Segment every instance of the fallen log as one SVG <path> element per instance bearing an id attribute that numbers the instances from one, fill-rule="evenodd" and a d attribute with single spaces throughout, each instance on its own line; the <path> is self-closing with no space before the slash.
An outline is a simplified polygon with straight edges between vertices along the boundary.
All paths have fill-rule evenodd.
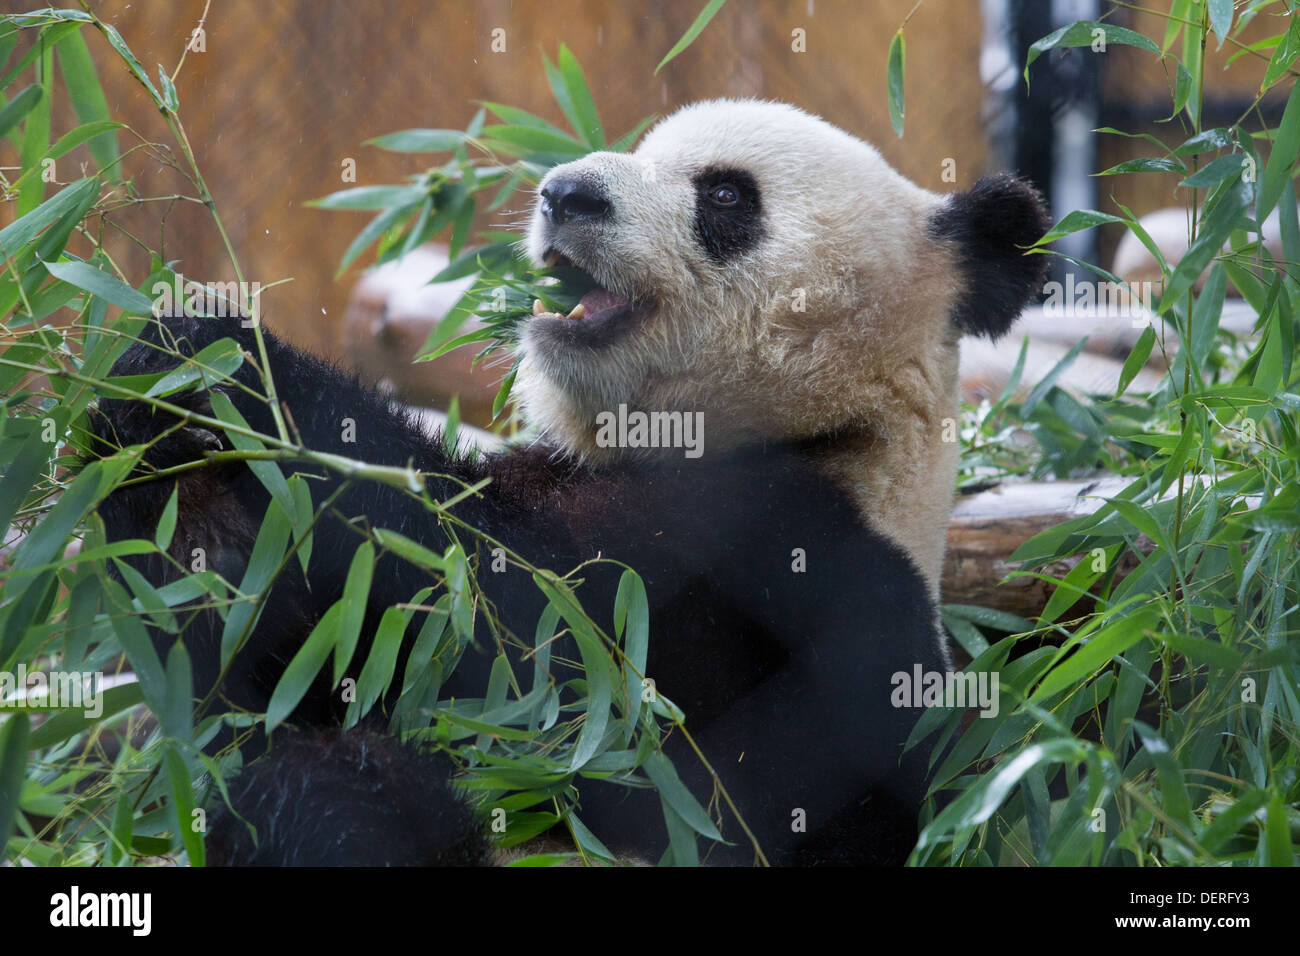
<path id="1" fill-rule="evenodd" d="M 1010 482 L 960 499 L 954 509 L 948 533 L 945 566 L 940 586 L 943 602 L 975 605 L 1013 613 L 1031 619 L 1044 608 L 1054 588 L 1045 581 L 1027 575 L 1004 582 L 1005 577 L 1019 567 L 1008 560 L 1018 547 L 1033 536 L 1059 524 L 1094 512 L 1131 483 L 1131 478 L 1108 476 L 1094 479 L 1045 482 Z M 1064 577 L 1082 558 L 1074 557 L 1039 568 L 1038 572 L 1058 578 Z M 1137 545 L 1149 553 L 1153 544 L 1141 537 Z"/>

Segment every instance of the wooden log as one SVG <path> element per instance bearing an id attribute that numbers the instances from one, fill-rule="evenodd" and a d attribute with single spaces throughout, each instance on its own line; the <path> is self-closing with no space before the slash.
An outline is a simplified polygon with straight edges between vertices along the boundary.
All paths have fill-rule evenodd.
<path id="1" fill-rule="evenodd" d="M 1033 536 L 1063 522 L 1092 513 L 1130 484 L 1131 478 L 1109 476 L 1086 480 L 1043 482 L 1010 482 L 958 500 L 948 532 L 945 566 L 940 586 L 944 603 L 969 604 L 1010 612 L 1031 618 L 1043 609 L 1054 588 L 1040 579 L 1026 576 L 1003 582 L 1004 578 L 1018 567 L 1007 559 L 1018 547 Z M 1040 572 L 1060 579 L 1081 560 L 1075 557 L 1039 568 Z M 1150 551 L 1150 543 L 1140 538 L 1138 545 Z"/>

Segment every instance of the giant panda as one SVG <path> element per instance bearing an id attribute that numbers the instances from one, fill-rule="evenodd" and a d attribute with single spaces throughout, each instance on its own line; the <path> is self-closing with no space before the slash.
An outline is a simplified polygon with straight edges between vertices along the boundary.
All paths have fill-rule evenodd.
<path id="1" fill-rule="evenodd" d="M 600 152 L 552 169 L 539 184 L 526 250 L 538 266 L 573 266 L 596 284 L 567 316 L 537 308 L 522 328 L 516 394 L 539 439 L 486 457 L 452 454 L 395 405 L 342 370 L 265 334 L 278 395 L 307 447 L 380 464 L 415 465 L 436 500 L 488 478 L 481 491 L 456 505 L 456 514 L 539 566 L 564 572 L 600 555 L 637 569 L 647 585 L 651 634 L 646 676 L 687 715 L 686 725 L 749 828 L 717 810 L 723 841 L 702 849 L 708 864 L 752 864 L 756 842 L 769 862 L 901 864 L 913 844 L 926 781 L 923 749 L 902 753 L 917 711 L 891 706 L 892 674 L 951 667 L 937 612 L 938 586 L 958 452 L 949 427 L 958 414 L 958 341 L 965 334 L 1000 336 L 1042 285 L 1044 257 L 1024 254 L 1047 228 L 1042 200 L 1025 182 L 1003 175 L 978 180 L 969 191 L 939 196 L 901 177 L 870 145 L 791 105 L 723 99 L 687 106 L 659 123 L 630 155 Z M 210 863 L 463 863 L 490 860 L 490 847 L 447 781 L 447 766 L 371 730 L 337 731 L 343 708 L 326 668 L 284 729 L 243 744 L 248 762 L 209 838 Z M 220 698 L 233 708 L 262 712 L 287 662 L 321 614 L 338 597 L 359 538 L 349 519 L 395 529 L 440 553 L 446 536 L 421 504 L 384 485 L 354 484 L 320 522 L 307 575 L 292 565 L 269 595 L 255 632 L 221 683 Z M 150 537 L 174 485 L 180 491 L 174 555 L 205 547 L 210 565 L 234 582 L 244 571 L 268 494 L 238 461 L 118 488 L 100 508 L 110 538 Z M 224 440 L 136 402 L 102 399 L 95 431 L 107 448 L 143 445 L 143 474 L 198 459 Z M 656 793 L 583 780 L 581 820 L 624 858 L 660 861 L 668 844 Z M 227 335 L 255 355 L 252 333 L 235 321 L 177 315 L 154 320 L 113 371 L 132 376 L 172 367 L 159 342 L 192 354 Z M 694 449 L 609 440 L 610 415 L 631 410 L 698 414 L 704 440 Z M 510 630 L 531 635 L 546 601 L 526 573 L 482 573 L 477 581 Z M 372 633 L 382 611 L 428 584 L 411 565 L 384 555 L 376 568 L 363 638 Z M 200 694 L 218 680 L 220 619 L 201 610 L 183 633 Z M 488 635 L 468 648 L 441 695 L 481 697 L 497 646 Z M 670 734 L 664 748 L 700 803 L 713 803 L 714 777 L 684 742 Z M 611 615 L 620 569 L 592 563 L 577 594 L 592 615 Z M 253 427 L 272 431 L 266 405 L 240 387 L 224 390 Z M 147 556 L 131 560 L 155 584 L 172 578 L 169 561 Z M 236 381 L 257 392 L 256 368 L 245 362 Z M 176 398 L 186 408 L 208 408 L 202 390 Z M 328 474 L 313 485 L 318 501 L 338 485 Z M 342 443 L 340 422 L 356 421 L 355 443 Z"/>

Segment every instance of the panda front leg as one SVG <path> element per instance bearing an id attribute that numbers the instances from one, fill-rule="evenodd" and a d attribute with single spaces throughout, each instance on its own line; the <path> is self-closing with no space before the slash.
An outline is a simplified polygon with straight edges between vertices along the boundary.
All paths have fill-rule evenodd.
<path id="1" fill-rule="evenodd" d="M 174 487 L 178 492 L 179 515 L 171 552 L 176 564 L 156 554 L 130 560 L 146 579 L 159 586 L 181 576 L 181 567 L 198 571 L 197 561 L 239 586 L 272 495 L 242 459 L 185 467 L 212 453 L 232 450 L 233 440 L 214 423 L 189 421 L 143 400 L 104 398 L 92 423 L 103 455 L 118 447 L 145 445 L 135 482 L 112 493 L 99 509 L 110 538 L 151 537 Z M 393 528 L 439 552 L 445 545 L 439 525 L 423 504 L 395 488 L 371 482 L 349 483 L 328 468 L 289 460 L 283 470 L 307 474 L 315 508 L 332 497 L 332 507 L 316 521 L 309 574 L 305 577 L 296 561 L 288 560 L 264 601 L 257 623 L 233 663 L 221 660 L 223 620 L 214 610 L 196 611 L 182 634 L 192 657 L 197 691 L 207 694 L 224 671 L 220 692 L 234 708 L 263 712 L 284 668 L 320 617 L 341 594 L 350 563 L 361 540 L 355 520 L 363 516 L 374 526 Z M 390 402 L 335 367 L 284 344 L 264 332 L 267 357 L 293 445 L 370 464 L 398 466 L 452 476 L 430 481 L 429 494 L 442 500 L 481 476 L 477 466 L 453 457 Z M 221 339 L 233 338 L 246 357 L 230 380 L 213 388 L 225 395 L 253 431 L 275 438 L 276 428 L 255 360 L 258 350 L 253 331 L 236 320 L 175 316 L 151 321 L 113 368 L 114 377 L 164 373 Z M 417 568 L 388 556 L 377 569 L 363 634 L 371 633 L 384 607 L 408 599 L 428 582 Z M 323 679 L 304 700 L 295 717 L 318 725 L 340 710 Z M 168 404 L 198 416 L 214 418 L 209 391 L 197 389 L 167 397 Z M 175 636 L 158 632 L 154 638 L 164 656 Z"/>

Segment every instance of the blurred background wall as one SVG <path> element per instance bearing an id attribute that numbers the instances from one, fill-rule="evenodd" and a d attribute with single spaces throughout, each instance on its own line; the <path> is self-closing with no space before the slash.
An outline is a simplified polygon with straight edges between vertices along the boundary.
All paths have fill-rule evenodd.
<path id="1" fill-rule="evenodd" d="M 1189 135 L 1178 121 L 1166 123 L 1171 79 L 1155 56 L 1126 47 L 1051 51 L 1032 65 L 1028 90 L 1020 74 L 1027 45 L 1062 23 L 1102 14 L 1100 0 L 904 0 L 730 0 L 689 49 L 655 76 L 654 66 L 694 20 L 704 0 L 382 0 L 212 0 L 203 24 L 202 52 L 191 52 L 177 81 L 182 117 L 247 277 L 265 286 L 292 276 L 262 300 L 267 323 L 297 344 L 347 360 L 343 322 L 348 298 L 366 258 L 336 279 L 338 261 L 368 215 L 310 209 L 303 204 L 344 187 L 344 161 L 355 161 L 356 185 L 395 183 L 422 169 L 429 156 L 392 154 L 362 144 L 371 137 L 409 127 L 465 127 L 481 99 L 523 107 L 564 125 L 545 82 L 541 57 L 566 42 L 582 63 L 608 130 L 619 135 L 643 118 L 707 96 L 755 96 L 789 101 L 875 143 L 901 172 L 931 190 L 965 189 L 989 169 L 1013 168 L 1037 182 L 1061 214 L 1080 205 L 1112 210 L 1118 199 L 1140 214 L 1178 203 L 1173 175 L 1158 189 L 1152 176 L 1095 178 L 1090 174 L 1152 149 L 1140 140 L 1090 134 L 1099 125 L 1150 133 L 1173 145 Z M 179 200 L 145 203 L 117 214 L 117 221 L 203 282 L 233 279 L 221 241 L 201 206 Z M 196 193 L 171 166 L 170 154 L 144 144 L 171 142 L 163 119 L 100 38 L 90 36 L 112 114 L 132 126 L 118 141 L 144 149 L 150 161 L 133 165 L 140 196 Z M 204 14 L 205 0 L 90 0 L 92 8 L 120 31 L 152 76 L 161 62 L 172 68 Z M 1260 69 L 1220 69 L 1236 48 L 1209 44 L 1205 126 L 1226 125 L 1249 103 Z M 906 137 L 895 137 L 887 115 L 885 81 L 889 41 L 907 15 Z M 1072 237 L 1072 253 L 1108 264 L 1121 229 L 1109 227 Z M 481 230 L 518 221 L 528 208 L 523 194 L 477 224 Z M 113 250 L 132 275 L 144 276 L 149 264 L 131 243 L 119 240 Z M 1108 21 L 1163 35 L 1156 18 L 1118 9 Z M 1245 40 L 1277 32 L 1276 23 L 1260 22 Z M 1277 122 L 1281 96 L 1264 104 L 1264 118 Z M 39 5 L 35 0 L 3 0 L 13 11 Z M 495 29 L 504 29 L 505 52 L 492 52 Z M 67 114 L 55 117 L 56 133 L 76 124 Z M 941 179 L 946 159 L 955 164 L 955 183 Z M 0 162 L 12 165 L 10 143 L 3 143 Z"/>
<path id="2" fill-rule="evenodd" d="M 204 27 L 204 52 L 190 54 L 177 82 L 182 118 L 248 278 L 264 285 L 292 275 L 294 282 L 266 293 L 265 320 L 297 344 L 339 355 L 345 304 L 362 264 L 334 279 L 344 249 L 368 220 L 366 214 L 314 210 L 303 204 L 349 185 L 340 179 L 345 157 L 356 160 L 357 185 L 399 182 L 429 157 L 400 156 L 362 145 L 370 137 L 408 127 L 465 127 L 482 99 L 517 105 L 565 125 L 545 83 L 541 52 L 554 59 L 561 41 L 568 45 L 582 63 L 608 130 L 621 134 L 649 114 L 663 115 L 696 98 L 754 96 L 794 102 L 875 143 L 904 174 L 933 189 L 953 188 L 940 181 L 942 159 L 955 158 L 959 186 L 986 171 L 987 150 L 981 111 L 979 8 L 976 0 L 929 0 L 908 23 L 906 139 L 893 136 L 886 108 L 885 75 L 889 41 L 915 0 L 731 0 L 691 48 L 654 77 L 654 67 L 695 18 L 704 0 L 634 3 L 617 0 L 386 0 L 375 4 L 340 0 L 213 0 Z M 171 70 L 203 13 L 204 0 L 104 0 L 91 6 L 118 29 L 152 75 L 160 61 Z M 201 207 L 178 202 L 165 211 L 165 253 L 187 274 L 210 282 L 232 278 L 220 241 Z M 151 141 L 170 142 L 166 126 L 131 76 L 114 63 L 103 75 L 110 110 Z M 159 161 L 136 179 L 141 193 L 195 192 Z M 160 236 L 156 203 L 126 214 L 123 223 L 153 241 Z M 500 226 L 525 212 L 522 194 L 479 227 Z M 491 52 L 491 30 L 505 29 L 506 52 Z M 90 37 L 92 56 L 107 64 L 99 38 Z M 803 30 L 806 52 L 793 52 L 794 30 Z M 6 0 L 15 10 L 40 5 Z"/>

